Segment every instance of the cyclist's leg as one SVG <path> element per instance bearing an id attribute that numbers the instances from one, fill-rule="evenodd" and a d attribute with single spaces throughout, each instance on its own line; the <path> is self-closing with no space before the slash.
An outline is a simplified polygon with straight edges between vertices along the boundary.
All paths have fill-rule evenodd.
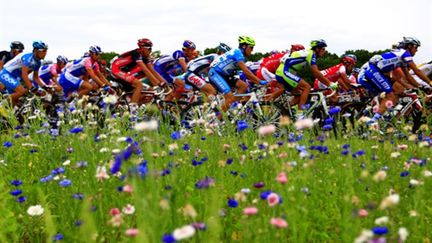
<path id="1" fill-rule="evenodd" d="M 27 90 L 20 84 L 19 80 L 18 80 L 12 76 L 9 72 L 4 69 L 0 71 L 0 83 L 3 84 L 10 94 L 12 105 L 13 106 L 17 103 L 19 98 L 23 96 L 26 92 Z"/>
<path id="2" fill-rule="evenodd" d="M 92 84 L 87 81 L 81 80 L 81 81 L 78 85 L 78 89 L 77 87 L 79 97 L 83 97 L 81 96 L 86 95 L 94 88 Z"/>
<path id="3" fill-rule="evenodd" d="M 229 106 L 234 102 L 235 98 L 231 91 L 231 89 L 227 82 L 217 71 L 212 68 L 212 69 L 209 70 L 209 78 L 210 80 L 224 96 L 225 98 L 225 102 L 222 106 L 222 110 L 224 111 L 228 110 Z"/>

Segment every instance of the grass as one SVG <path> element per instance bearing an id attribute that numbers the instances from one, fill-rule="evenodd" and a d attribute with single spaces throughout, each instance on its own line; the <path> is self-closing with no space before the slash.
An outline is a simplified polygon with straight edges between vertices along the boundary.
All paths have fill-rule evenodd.
<path id="1" fill-rule="evenodd" d="M 428 161 L 422 166 L 412 163 L 409 169 L 404 164 L 412 157 L 429 160 L 430 146 L 421 147 L 417 141 L 382 139 L 378 136 L 363 139 L 353 136 L 336 139 L 324 132 L 324 141 L 319 141 L 312 132 L 297 133 L 292 137 L 259 137 L 251 127 L 238 134 L 234 128 L 229 128 L 226 136 L 209 135 L 200 130 L 174 141 L 170 136 L 172 130 L 164 125 L 157 131 L 138 132 L 130 128 L 126 116 L 110 120 L 106 128 L 100 129 L 79 120 L 63 126 L 60 136 L 53 138 L 36 122 L 19 130 L 14 130 L 0 135 L 1 145 L 11 141 L 12 147 L 0 147 L 0 185 L 2 189 L 0 197 L 0 242 L 51 242 L 56 235 L 66 242 L 161 242 L 164 234 L 171 234 L 176 228 L 202 221 L 207 229 L 198 231 L 186 242 L 352 242 L 365 229 L 370 230 L 376 226 L 375 219 L 388 215 L 388 234 L 384 235 L 389 241 L 397 241 L 399 228 L 404 227 L 409 231 L 408 242 L 428 241 L 432 236 L 430 229 L 432 217 L 431 178 L 423 176 L 425 171 L 432 170 Z M 116 148 L 123 152 L 131 143 L 118 140 L 119 137 L 130 137 L 143 152 L 134 154 L 122 164 L 120 172 L 114 175 L 109 172 L 115 158 L 111 151 Z M 116 228 L 110 223 L 113 217 L 109 211 L 115 207 L 121 210 L 128 204 L 133 205 L 136 211 L 132 214 L 121 213 L 121 224 Z M 269 190 L 276 192 L 284 200 L 272 208 L 260 197 L 261 193 Z M 401 196 L 399 204 L 383 210 L 379 209 L 380 202 L 392 192 Z M 51 174 L 53 170 L 62 166 L 66 171 L 49 182 L 42 183 L 40 179 Z M 26 212 L 29 207 L 39 204 L 45 209 L 41 216 L 31 216 Z M 145 159 L 148 170 L 145 176 L 136 175 L 132 170 Z M 213 178 L 214 182 L 209 188 L 197 189 L 195 183 L 207 177 Z M 288 224 L 287 228 L 277 228 L 269 223 L 273 217 L 285 219 Z M 99 165 L 107 169 L 109 179 L 97 180 L 96 170 Z M 20 188 L 26 200 L 20 203 L 9 192 Z M 373 179 L 375 173 L 384 169 L 387 174 L 385 180 L 378 182 Z M 257 215 L 243 215 L 243 209 L 249 206 L 258 208 Z M 275 180 L 280 172 L 285 172 L 289 180 L 285 185 Z M 80 123 L 84 124 L 82 133 L 70 134 L 69 129 Z M 309 155 L 302 158 L 295 145 L 304 145 Z M 127 236 L 125 231 L 134 227 L 140 231 L 136 237 Z M 228 198 L 236 198 L 240 204 L 235 208 L 228 207 Z M 59 181 L 66 178 L 73 183 L 66 187 L 59 186 Z M 369 214 L 365 217 L 358 217 L 358 209 L 366 209 Z M 22 180 L 22 186 L 11 185 L 11 180 Z M 122 190 L 127 184 L 133 188 L 131 194 Z M 348 154 L 342 154 L 344 144 L 349 144 Z M 420 186 L 409 185 L 412 179 L 420 181 Z M 398 150 L 397 146 L 403 144 L 409 145 L 405 150 Z M 264 188 L 253 187 L 258 182 L 264 182 Z M 389 156 L 394 152 L 400 152 L 400 156 L 395 158 Z M 201 165 L 192 165 L 193 160 L 200 161 L 204 159 Z M 97 135 L 107 135 L 98 141 L 93 138 Z M 249 194 L 240 193 L 242 189 L 251 189 Z M 401 177 L 402 171 L 409 171 L 409 176 Z M 314 150 L 309 146 L 321 146 Z M 104 148 L 109 152 L 100 152 Z"/>

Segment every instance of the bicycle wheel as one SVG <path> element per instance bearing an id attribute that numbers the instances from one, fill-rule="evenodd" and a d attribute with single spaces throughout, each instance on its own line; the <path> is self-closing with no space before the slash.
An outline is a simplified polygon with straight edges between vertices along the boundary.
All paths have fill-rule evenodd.
<path id="1" fill-rule="evenodd" d="M 261 101 L 251 109 L 249 114 L 250 122 L 252 123 L 252 127 L 255 129 L 261 126 L 266 125 L 275 125 L 279 130 L 280 128 L 280 120 L 283 115 L 289 113 L 284 109 L 286 108 L 281 107 L 279 104 L 270 102 L 265 102 Z"/>

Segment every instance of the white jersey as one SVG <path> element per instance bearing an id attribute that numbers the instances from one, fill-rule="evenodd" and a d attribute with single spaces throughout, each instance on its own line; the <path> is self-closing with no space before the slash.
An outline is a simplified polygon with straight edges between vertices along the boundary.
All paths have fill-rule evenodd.
<path id="1" fill-rule="evenodd" d="M 426 76 L 429 76 L 432 72 L 432 63 L 428 63 L 430 64 L 423 64 L 418 67 Z M 429 84 L 428 84 L 421 79 L 411 70 L 410 69 L 410 73 L 415 80 L 422 86 L 425 87 L 429 87 Z"/>

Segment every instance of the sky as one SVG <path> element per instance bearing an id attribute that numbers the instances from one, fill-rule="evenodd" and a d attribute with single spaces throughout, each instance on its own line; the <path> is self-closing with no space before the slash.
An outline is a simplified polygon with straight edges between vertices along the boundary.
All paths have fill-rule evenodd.
<path id="1" fill-rule="evenodd" d="M 72 59 L 78 58 L 92 45 L 99 45 L 103 51 L 121 53 L 134 49 L 139 38 L 150 38 L 154 44 L 153 50 L 159 50 L 164 54 L 169 54 L 180 48 L 185 39 L 193 40 L 199 50 L 217 46 L 220 41 L 233 47 L 237 46 L 238 35 L 249 35 L 257 41 L 254 51 L 263 52 L 289 49 L 290 44 L 299 43 L 307 46 L 312 39 L 325 39 L 328 44 L 327 51 L 341 55 L 347 50 L 365 49 L 371 51 L 386 49 L 401 40 L 403 36 L 415 36 L 423 43 L 414 59 L 417 64 L 432 60 L 432 0 L 413 0 L 409 1 L 395 0 L 363 0 L 359 1 L 341 0 L 304 0 L 300 1 L 284 0 L 219 0 L 215 1 L 203 0 L 160 0 L 156 1 L 142 0 L 76 0 L 70 1 L 48 0 L 0 0 L 0 50 L 9 50 L 10 41 L 19 40 L 25 44 L 27 52 L 31 50 L 32 40 L 42 40 L 50 46 L 46 59 L 53 59 L 60 54 Z"/>

